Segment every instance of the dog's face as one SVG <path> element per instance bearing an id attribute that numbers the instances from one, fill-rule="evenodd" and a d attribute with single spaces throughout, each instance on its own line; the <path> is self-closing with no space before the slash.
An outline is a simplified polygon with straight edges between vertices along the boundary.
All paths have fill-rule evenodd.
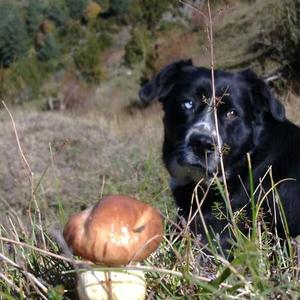
<path id="1" fill-rule="evenodd" d="M 273 97 L 265 83 L 261 80 L 251 71 L 246 71 L 238 73 L 231 73 L 220 71 L 214 72 L 215 101 L 212 100 L 213 90 L 211 70 L 194 67 L 190 61 L 180 61 L 166 67 L 150 82 L 141 89 L 140 96 L 142 100 L 149 101 L 156 97 L 162 102 L 165 113 L 164 121 L 165 131 L 164 160 L 172 176 L 178 180 L 184 181 L 191 180 L 197 181 L 202 177 L 209 178 L 218 173 L 221 153 L 223 157 L 227 176 L 231 176 L 234 169 L 244 160 L 246 153 L 254 151 L 258 145 L 263 131 L 266 118 L 272 118 L 279 122 L 284 120 L 284 111 L 282 105 Z"/>

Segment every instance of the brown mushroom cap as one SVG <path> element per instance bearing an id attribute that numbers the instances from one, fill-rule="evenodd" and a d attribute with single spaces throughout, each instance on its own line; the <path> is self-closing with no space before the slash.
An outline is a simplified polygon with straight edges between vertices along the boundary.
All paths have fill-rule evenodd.
<path id="1" fill-rule="evenodd" d="M 72 216 L 66 225 L 63 233 L 65 240 L 72 249 L 74 254 L 91 261 L 108 265 L 120 265 L 127 264 L 132 261 L 140 261 L 148 257 L 158 246 L 162 239 L 163 231 L 163 222 L 160 213 L 155 209 L 149 205 L 131 197 L 120 195 L 112 195 L 106 197 L 91 207 L 83 211 Z"/>

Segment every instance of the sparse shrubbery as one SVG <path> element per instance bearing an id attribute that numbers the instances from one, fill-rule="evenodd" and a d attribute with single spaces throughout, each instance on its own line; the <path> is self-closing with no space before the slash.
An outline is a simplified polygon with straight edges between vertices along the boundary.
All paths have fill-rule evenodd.
<path id="1" fill-rule="evenodd" d="M 54 35 L 50 33 L 46 35 L 45 36 L 42 47 L 39 48 L 37 52 L 37 58 L 41 61 L 49 61 L 54 59 L 58 59 L 60 54 L 60 50 L 57 42 Z"/>
<path id="2" fill-rule="evenodd" d="M 142 13 L 142 18 L 146 25 L 148 29 L 152 32 L 154 32 L 156 27 L 161 19 L 163 15 L 171 5 L 169 0 L 143 0 L 141 6 L 142 4 L 142 9 L 143 15 Z M 173 3 L 174 7 L 177 4 Z"/>
<path id="3" fill-rule="evenodd" d="M 163 14 L 172 5 L 166 0 L 161 1 L 117 0 L 43 0 L 39 1 L 31 0 L 21 2 L 17 0 L 1 0 L 0 5 L 0 67 L 10 68 L 14 64 L 23 56 L 31 60 L 34 56 L 38 59 L 40 66 L 36 71 L 43 69 L 43 78 L 48 78 L 61 67 L 70 71 L 75 67 L 86 81 L 97 84 L 103 79 L 104 72 L 101 60 L 103 49 L 111 46 L 111 39 L 110 34 L 116 34 L 124 24 L 133 26 L 132 37 L 125 50 L 125 60 L 128 65 L 140 63 L 144 64 L 148 61 L 152 50 L 150 46 L 152 37 Z M 23 87 L 20 91 L 20 84 L 13 86 L 14 79 L 21 74 L 13 74 L 16 68 L 12 68 L 9 72 L 1 72 L 2 81 L 10 82 L 10 94 L 23 96 Z M 6 95 L 8 88 L 1 84 L 1 95 Z M 42 79 L 39 83 L 43 85 Z"/>
<path id="4" fill-rule="evenodd" d="M 101 54 L 102 48 L 95 33 L 91 33 L 87 40 L 87 41 L 76 50 L 73 57 L 75 65 L 80 72 L 84 79 L 92 83 L 99 83 L 104 76 L 101 58 Z"/>
<path id="5" fill-rule="evenodd" d="M 65 1 L 61 0 L 51 0 L 48 7 L 47 12 L 47 18 L 52 21 L 53 21 L 56 26 L 60 31 L 64 31 L 65 30 L 64 26 L 65 27 L 69 17 L 68 16 L 68 9 Z"/>
<path id="6" fill-rule="evenodd" d="M 69 13 L 70 17 L 74 19 L 80 19 L 84 16 L 84 12 L 88 3 L 88 0 L 65 0 Z"/>
<path id="7" fill-rule="evenodd" d="M 129 65 L 133 65 L 137 63 L 145 62 L 148 54 L 150 50 L 151 42 L 151 37 L 149 31 L 144 27 L 140 27 L 133 29 L 130 41 L 128 43 L 125 48 L 125 62 Z"/>
<path id="8" fill-rule="evenodd" d="M 44 8 L 45 10 L 44 4 L 42 1 L 30 0 L 26 8 L 26 18 L 25 16 L 26 29 L 28 33 L 32 40 L 33 42 L 35 38 L 40 26 L 44 19 Z"/>
<path id="9" fill-rule="evenodd" d="M 281 60 L 282 59 L 300 76 L 300 64 L 299 60 L 300 46 L 300 0 L 284 0 L 282 6 L 283 4 L 283 10 L 282 17 L 280 17 L 282 29 L 278 31 L 279 35 L 275 45 Z"/>
<path id="10" fill-rule="evenodd" d="M 46 74 L 36 57 L 32 56 L 34 57 L 20 59 L 14 63 L 3 77 L 0 87 L 0 92 L 1 96 L 12 102 L 16 103 L 20 103 L 24 101 L 28 101 L 35 98 L 39 95 L 42 83 L 45 78 Z M 6 70 L 2 70 L 3 73 Z"/>

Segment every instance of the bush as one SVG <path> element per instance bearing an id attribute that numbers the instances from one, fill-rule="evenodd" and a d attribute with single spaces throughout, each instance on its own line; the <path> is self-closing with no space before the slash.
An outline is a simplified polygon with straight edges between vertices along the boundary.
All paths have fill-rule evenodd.
<path id="1" fill-rule="evenodd" d="M 53 21 L 57 28 L 63 30 L 66 23 L 68 19 L 68 11 L 66 3 L 64 0 L 51 0 L 47 11 L 47 18 L 52 21 Z"/>
<path id="2" fill-rule="evenodd" d="M 26 8 L 26 28 L 29 35 L 32 39 L 34 39 L 39 28 L 39 27 L 43 21 L 44 17 L 43 15 L 44 9 L 43 3 L 41 1 L 31 0 L 30 0 Z"/>
<path id="3" fill-rule="evenodd" d="M 131 66 L 137 63 L 145 62 L 146 58 L 148 54 L 151 42 L 150 38 L 150 34 L 146 28 L 142 27 L 143 28 L 138 28 L 134 30 L 133 30 L 131 39 L 130 39 L 128 43 L 125 47 L 125 56 L 124 58 L 126 63 Z"/>
<path id="4" fill-rule="evenodd" d="M 67 51 L 69 51 L 72 46 L 78 45 L 79 41 L 85 37 L 86 33 L 81 25 L 79 20 L 73 20 L 71 19 L 66 25 L 66 33 L 63 40 L 63 44 L 64 44 Z"/>
<path id="5" fill-rule="evenodd" d="M 281 19 L 283 29 L 284 30 L 280 31 L 281 35 L 277 42 L 278 47 L 280 52 L 284 59 L 288 64 L 290 66 L 300 75 L 300 64 L 299 60 L 300 44 L 300 0 L 284 0 L 283 3 L 284 7 L 283 11 L 283 15 Z"/>
<path id="6" fill-rule="evenodd" d="M 21 17 L 18 6 L 9 0 L 4 0 L 0 2 L 0 67 L 7 67 L 11 65 L 17 58 L 25 54 L 29 47 L 28 36 L 25 30 L 25 25 Z"/>
<path id="7" fill-rule="evenodd" d="M 100 13 L 101 11 L 101 7 L 97 2 L 93 1 L 87 5 L 87 6 L 84 12 L 84 17 L 87 21 L 95 19 Z"/>
<path id="8" fill-rule="evenodd" d="M 161 19 L 164 13 L 165 12 L 166 12 L 170 5 L 170 1 L 168 0 L 144 0 L 141 2 L 143 15 L 142 14 L 143 21 L 147 26 L 148 29 L 153 32 Z"/>
<path id="9" fill-rule="evenodd" d="M 68 8 L 70 17 L 74 19 L 80 19 L 84 16 L 84 12 L 87 6 L 88 2 L 88 0 L 66 0 L 66 4 Z"/>
<path id="10" fill-rule="evenodd" d="M 300 76 L 300 63 L 298 58 L 300 50 L 300 0 L 284 0 L 272 7 L 268 18 L 268 22 L 266 23 L 262 34 L 257 42 L 256 48 L 263 47 L 267 55 L 263 58 L 266 59 L 270 56 L 280 65 L 280 69 L 284 70 L 285 75 L 289 75 L 291 70 Z"/>
<path id="11" fill-rule="evenodd" d="M 57 42 L 53 34 L 49 33 L 50 34 L 45 35 L 44 44 L 37 52 L 37 58 L 41 61 L 48 61 L 52 59 L 56 59 L 59 57 L 60 53 L 59 47 Z"/>
<path id="12" fill-rule="evenodd" d="M 96 0 L 96 1 L 100 6 L 102 11 L 104 12 L 108 10 L 110 5 L 110 0 Z"/>
<path id="13" fill-rule="evenodd" d="M 141 4 L 142 2 L 138 0 L 111 0 L 110 7 L 110 11 L 117 17 L 117 21 L 125 23 L 134 23 L 140 19 L 142 18 L 142 9 Z"/>
<path id="14" fill-rule="evenodd" d="M 76 66 L 85 80 L 92 83 L 99 83 L 103 77 L 103 72 L 101 58 L 102 46 L 100 42 L 99 44 L 98 38 L 95 33 L 91 33 L 86 42 L 77 49 L 74 54 L 73 58 Z"/>
<path id="15" fill-rule="evenodd" d="M 132 0 L 111 0 L 110 3 L 110 8 L 113 13 L 117 15 L 126 15 L 128 12 L 130 8 Z"/>
<path id="16" fill-rule="evenodd" d="M 21 58 L 10 67 L 1 79 L 0 91 L 0 95 L 13 99 L 14 102 L 21 102 L 31 100 L 39 95 L 41 86 L 46 74 L 44 74 L 39 63 L 33 55 L 32 57 Z"/>

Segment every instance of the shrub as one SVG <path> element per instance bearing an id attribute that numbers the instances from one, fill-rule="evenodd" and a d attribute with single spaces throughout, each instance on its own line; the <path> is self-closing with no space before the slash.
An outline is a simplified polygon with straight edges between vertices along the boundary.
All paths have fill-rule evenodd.
<path id="1" fill-rule="evenodd" d="M 30 0 L 26 8 L 26 19 L 25 17 L 26 23 L 26 28 L 29 35 L 32 39 L 34 39 L 39 28 L 44 18 L 43 14 L 44 8 L 42 1 Z"/>
<path id="2" fill-rule="evenodd" d="M 281 54 L 285 60 L 299 75 L 300 73 L 300 63 L 298 58 L 300 49 L 300 0 L 284 0 L 283 3 L 284 8 L 283 9 L 283 16 L 281 17 L 283 30 L 281 31 L 280 38 L 277 42 L 277 45 Z"/>
<path id="3" fill-rule="evenodd" d="M 7 67 L 11 65 L 17 58 L 25 54 L 29 47 L 28 36 L 24 28 L 25 27 L 20 14 L 18 6 L 9 0 L 4 0 L 0 2 L 0 67 Z"/>
<path id="4" fill-rule="evenodd" d="M 125 47 L 125 56 L 124 58 L 126 63 L 131 66 L 137 63 L 144 62 L 145 62 L 147 56 L 149 51 L 151 41 L 150 39 L 150 35 L 148 31 L 145 27 L 141 27 L 141 28 L 134 29 L 132 33 L 132 36 L 128 43 Z"/>
<path id="5" fill-rule="evenodd" d="M 145 84 L 147 82 L 152 79 L 155 74 L 157 74 L 158 70 L 157 63 L 157 51 L 156 47 L 154 47 L 148 52 L 143 70 L 142 69 L 142 74 L 140 79 L 141 85 Z"/>
<path id="6" fill-rule="evenodd" d="M 74 20 L 70 19 L 66 26 L 66 35 L 64 36 L 64 40 L 63 40 L 66 50 L 69 51 L 72 46 L 78 45 L 79 41 L 83 38 L 84 38 L 86 34 L 82 26 L 81 25 L 79 20 Z"/>
<path id="7" fill-rule="evenodd" d="M 68 9 L 65 1 L 63 0 L 51 0 L 49 4 L 49 6 L 47 10 L 47 18 L 52 21 L 53 21 L 57 28 L 63 30 L 66 23 L 68 19 Z"/>
<path id="8" fill-rule="evenodd" d="M 100 6 L 97 2 L 93 1 L 87 5 L 87 6 L 84 12 L 84 16 L 86 20 L 89 20 L 94 19 L 99 15 L 101 11 L 101 7 Z"/>
<path id="9" fill-rule="evenodd" d="M 284 75 L 289 75 L 291 70 L 300 76 L 300 64 L 298 59 L 300 48 L 300 0 L 284 0 L 279 2 L 271 8 L 265 25 L 261 34 L 255 45 L 256 48 L 263 48 L 267 54 L 263 59 L 267 59 L 269 55 L 280 65 L 280 69 L 287 71 Z"/>
<path id="10" fill-rule="evenodd" d="M 148 29 L 153 32 L 158 24 L 162 17 L 164 12 L 168 9 L 170 5 L 170 1 L 168 0 L 145 0 L 141 2 L 142 8 L 142 13 L 143 11 L 142 17 L 145 24 L 146 24 Z"/>
<path id="11" fill-rule="evenodd" d="M 66 0 L 66 4 L 68 8 L 70 17 L 74 19 L 80 19 L 84 16 L 84 12 L 86 7 L 88 3 L 88 0 Z"/>
<path id="12" fill-rule="evenodd" d="M 100 5 L 101 9 L 103 12 L 108 10 L 110 5 L 110 0 L 96 0 L 96 2 Z"/>
<path id="13" fill-rule="evenodd" d="M 117 21 L 120 21 L 126 23 L 134 23 L 140 19 L 141 19 L 142 15 L 142 9 L 141 5 L 142 1 L 136 0 L 111 0 L 110 7 L 110 11 L 118 18 Z"/>
<path id="14" fill-rule="evenodd" d="M 0 95 L 13 99 L 14 102 L 21 102 L 31 100 L 39 94 L 41 86 L 45 76 L 38 61 L 33 55 L 32 57 L 20 58 L 17 62 L 13 63 L 1 79 L 0 91 Z"/>
<path id="15" fill-rule="evenodd" d="M 117 15 L 126 15 L 128 12 L 129 11 L 132 0 L 111 0 L 110 3 L 110 8 L 113 13 Z"/>
<path id="16" fill-rule="evenodd" d="M 56 59 L 59 57 L 60 53 L 59 47 L 57 42 L 53 34 L 50 33 L 45 35 L 44 43 L 42 47 L 37 51 L 37 56 L 40 61 L 48 61 L 52 59 Z"/>
<path id="17" fill-rule="evenodd" d="M 99 83 L 103 76 L 103 72 L 101 59 L 101 55 L 102 47 L 98 40 L 98 39 L 95 33 L 91 33 L 86 42 L 78 48 L 75 52 L 73 57 L 75 65 L 80 72 L 83 78 L 89 82 L 95 83 Z"/>

